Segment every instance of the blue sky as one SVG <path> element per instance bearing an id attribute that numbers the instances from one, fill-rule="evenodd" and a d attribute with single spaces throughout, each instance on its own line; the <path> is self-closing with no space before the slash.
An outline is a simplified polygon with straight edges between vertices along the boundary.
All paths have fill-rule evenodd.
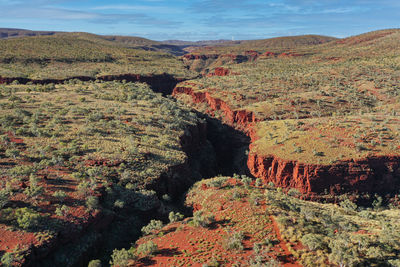
<path id="1" fill-rule="evenodd" d="M 133 1 L 123 0 L 108 1 L 100 0 L 28 0 L 0 0 L 0 28 L 21 28 L 37 30 L 82 31 L 100 34 L 108 34 L 140 36 L 156 40 L 176 39 L 187 40 L 233 39 L 259 39 L 280 36 L 308 34 L 319 34 L 343 37 L 385 28 L 400 28 L 400 0 L 257 0 L 137 0 Z"/>

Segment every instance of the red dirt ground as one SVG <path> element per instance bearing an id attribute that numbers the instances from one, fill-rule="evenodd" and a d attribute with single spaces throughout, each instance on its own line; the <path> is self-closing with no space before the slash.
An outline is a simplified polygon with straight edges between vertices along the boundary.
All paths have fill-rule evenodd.
<path id="1" fill-rule="evenodd" d="M 223 266 L 230 266 L 237 264 L 236 266 L 249 266 L 249 260 L 254 259 L 256 254 L 253 250 L 253 245 L 267 239 L 276 241 L 264 256 L 268 259 L 277 259 L 285 266 L 301 266 L 294 259 L 281 236 L 277 225 L 272 216 L 266 215 L 267 205 L 261 201 L 258 205 L 250 204 L 249 195 L 245 196 L 247 189 L 238 186 L 225 190 L 203 184 L 189 194 L 187 202 L 196 210 L 200 209 L 206 214 L 211 214 L 215 215 L 216 222 L 207 228 L 193 226 L 188 218 L 184 222 L 171 223 L 153 235 L 143 237 L 136 244 L 143 244 L 150 240 L 158 245 L 159 251 L 155 256 L 142 258 L 134 262 L 131 262 L 131 266 L 201 266 L 205 263 L 209 263 L 213 259 Z M 242 231 L 245 237 L 243 241 L 244 250 L 229 250 L 224 246 L 228 233 L 238 232 Z M 230 199 L 230 195 L 234 192 L 236 187 L 245 195 L 240 199 Z M 230 179 L 229 184 L 237 184 L 236 179 Z"/>

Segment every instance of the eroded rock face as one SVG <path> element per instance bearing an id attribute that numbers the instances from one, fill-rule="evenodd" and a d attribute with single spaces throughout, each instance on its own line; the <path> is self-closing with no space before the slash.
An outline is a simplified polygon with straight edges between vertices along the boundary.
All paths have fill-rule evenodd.
<path id="1" fill-rule="evenodd" d="M 173 91 L 172 95 L 175 96 L 183 93 L 192 96 L 193 102 L 198 103 L 206 102 L 214 113 L 216 111 L 221 111 L 230 125 L 238 127 L 245 131 L 247 130 L 248 124 L 256 121 L 254 113 L 244 110 L 234 110 L 224 101 L 218 98 L 214 98 L 209 92 L 196 92 L 190 87 L 183 87 L 177 86 Z"/>
<path id="2" fill-rule="evenodd" d="M 250 153 L 248 160 L 248 166 L 252 174 L 256 177 L 261 178 L 266 182 L 272 182 L 278 186 L 294 188 L 305 194 L 322 193 L 327 190 L 330 194 L 336 194 L 348 192 L 357 192 L 380 193 L 394 192 L 400 185 L 400 157 L 377 157 L 365 159 L 357 161 L 344 161 L 330 165 L 305 164 L 294 161 L 283 160 L 273 156 L 260 156 L 254 153 Z"/>
<path id="3" fill-rule="evenodd" d="M 108 75 L 96 77 L 81 76 L 71 77 L 63 79 L 33 79 L 17 77 L 0 77 L 0 84 L 10 84 L 16 81 L 21 84 L 25 84 L 29 83 L 42 85 L 51 84 L 61 84 L 70 80 L 91 81 L 99 80 L 102 81 L 122 81 L 124 80 L 128 82 L 141 82 L 149 84 L 156 92 L 160 92 L 166 95 L 171 93 L 174 88 L 178 82 L 183 80 L 172 76 L 167 74 L 153 75 L 129 74 L 122 74 L 120 75 Z"/>
<path id="4" fill-rule="evenodd" d="M 365 159 L 353 161 L 343 161 L 328 165 L 306 164 L 300 162 L 281 159 L 273 155 L 266 156 L 255 153 L 250 144 L 250 152 L 248 158 L 247 165 L 251 174 L 255 177 L 263 179 L 265 183 L 272 182 L 277 186 L 285 188 L 295 188 L 305 194 L 310 196 L 325 192 L 333 194 L 339 194 L 347 192 L 389 193 L 398 191 L 400 187 L 400 156 L 391 156 L 373 157 Z M 259 138 L 256 134 L 253 125 L 257 120 L 252 112 L 244 110 L 233 110 L 227 103 L 220 99 L 212 97 L 207 91 L 195 92 L 191 87 L 179 86 L 173 90 L 173 95 L 184 94 L 191 95 L 194 103 L 207 103 L 211 111 L 221 111 L 225 118 L 228 124 L 244 132 L 251 138 L 251 142 L 255 141 Z"/>
<path id="5" fill-rule="evenodd" d="M 221 68 L 223 67 L 218 67 L 217 69 L 216 67 L 214 74 L 217 76 L 225 76 L 229 75 L 230 72 L 229 69 Z"/>

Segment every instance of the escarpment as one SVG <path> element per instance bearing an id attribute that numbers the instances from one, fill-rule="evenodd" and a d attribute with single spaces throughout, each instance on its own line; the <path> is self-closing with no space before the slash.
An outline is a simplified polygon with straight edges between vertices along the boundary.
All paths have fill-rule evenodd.
<path id="1" fill-rule="evenodd" d="M 302 193 L 311 195 L 322 193 L 328 193 L 334 195 L 348 192 L 365 193 L 385 193 L 396 192 L 400 185 L 400 157 L 376 157 L 353 161 L 343 161 L 330 165 L 306 164 L 296 161 L 283 160 L 272 155 L 270 156 L 257 155 L 256 153 L 249 153 L 248 166 L 251 172 L 255 177 L 262 178 L 265 183 L 272 182 L 279 187 L 290 188 L 296 188 Z"/>
<path id="2" fill-rule="evenodd" d="M 61 84 L 72 80 L 87 81 L 116 81 L 137 82 L 141 82 L 146 83 L 151 86 L 154 91 L 163 93 L 165 95 L 169 95 L 172 91 L 176 84 L 182 81 L 183 79 L 175 77 L 169 74 L 163 73 L 165 74 L 152 74 L 148 75 L 136 74 L 127 74 L 107 75 L 95 77 L 85 76 L 79 76 L 71 77 L 60 79 L 34 79 L 18 77 L 4 77 L 0 76 L 0 84 L 10 84 L 14 82 L 18 82 L 20 84 L 26 84 L 30 83 L 36 85 L 44 85 L 52 83 L 55 84 Z"/>
<path id="3" fill-rule="evenodd" d="M 192 87 L 178 86 L 174 88 L 172 95 L 176 96 L 180 94 L 186 94 L 192 97 L 193 103 L 206 103 L 210 109 L 210 115 L 217 111 L 221 111 L 224 115 L 224 117 L 228 123 L 232 126 L 238 127 L 244 131 L 247 131 L 247 128 L 250 123 L 257 121 L 254 113 L 249 111 L 243 110 L 235 110 L 230 107 L 226 102 L 218 98 L 213 97 L 208 91 L 195 92 Z"/>
<path id="4" fill-rule="evenodd" d="M 268 155 L 258 152 L 251 143 L 247 161 L 247 165 L 250 172 L 255 178 L 260 178 L 266 183 L 272 182 L 277 186 L 285 188 L 293 188 L 297 189 L 302 193 L 311 197 L 322 193 L 335 195 L 349 192 L 356 193 L 379 193 L 381 194 L 397 192 L 400 187 L 400 156 L 371 156 L 366 158 L 360 159 L 339 160 L 331 164 L 319 164 L 303 163 L 298 160 L 293 160 L 277 157 L 272 150 Z M 261 137 L 257 136 L 255 128 L 258 120 L 253 112 L 245 110 L 234 110 L 223 100 L 213 97 L 211 93 L 206 90 L 195 90 L 191 86 L 178 85 L 173 91 L 173 96 L 179 96 L 179 94 L 185 94 L 190 96 L 194 104 L 203 103 L 207 104 L 209 114 L 214 115 L 216 111 L 222 114 L 224 122 L 232 126 L 248 135 L 253 143 Z"/>

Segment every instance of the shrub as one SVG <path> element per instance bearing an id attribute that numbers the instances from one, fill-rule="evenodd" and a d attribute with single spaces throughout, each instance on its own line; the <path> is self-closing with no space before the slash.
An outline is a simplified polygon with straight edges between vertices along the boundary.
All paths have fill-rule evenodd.
<path id="1" fill-rule="evenodd" d="M 239 231 L 241 232 L 235 232 L 228 236 L 225 241 L 225 245 L 226 249 L 231 250 L 243 250 L 244 248 L 242 242 L 244 238 L 244 236 L 243 232 Z"/>
<path id="2" fill-rule="evenodd" d="M 7 252 L 1 257 L 1 261 L 2 265 L 6 266 L 7 267 L 11 267 L 13 265 L 14 259 L 14 255 L 12 253 L 8 252 Z"/>
<path id="3" fill-rule="evenodd" d="M 246 176 L 242 176 L 241 182 L 243 183 L 246 188 L 248 188 L 250 185 L 252 181 L 252 179 Z"/>
<path id="4" fill-rule="evenodd" d="M 347 197 L 344 201 L 340 202 L 340 206 L 347 212 L 352 212 L 356 211 L 357 207 L 357 205 L 349 200 Z"/>
<path id="5" fill-rule="evenodd" d="M 57 207 L 55 213 L 58 216 L 63 217 L 61 216 L 66 216 L 66 214 L 67 214 L 69 210 L 68 206 L 62 205 L 61 207 Z"/>
<path id="6" fill-rule="evenodd" d="M 40 214 L 28 208 L 20 208 L 15 211 L 15 215 L 17 220 L 18 226 L 22 228 L 23 229 L 28 230 L 36 228 L 39 224 L 40 218 L 41 218 Z"/>
<path id="7" fill-rule="evenodd" d="M 301 242 L 305 245 L 311 250 L 315 250 L 322 249 L 325 247 L 324 238 L 324 236 L 317 234 L 306 234 L 301 238 Z"/>
<path id="8" fill-rule="evenodd" d="M 93 260 L 89 262 L 88 267 L 101 267 L 102 265 L 101 261 L 99 260 Z"/>
<path id="9" fill-rule="evenodd" d="M 122 209 L 123 208 L 125 204 L 124 201 L 117 199 L 114 203 L 114 207 Z"/>
<path id="10" fill-rule="evenodd" d="M 86 205 L 89 210 L 93 210 L 97 208 L 98 208 L 99 204 L 99 201 L 97 197 L 93 196 L 89 196 L 86 201 Z"/>
<path id="11" fill-rule="evenodd" d="M 145 255 L 145 256 L 150 255 L 154 255 L 158 250 L 158 246 L 151 241 L 146 242 L 138 246 L 137 251 L 138 254 Z"/>
<path id="12" fill-rule="evenodd" d="M 203 211 L 196 211 L 193 215 L 193 224 L 198 227 L 200 226 L 203 227 L 207 227 L 211 225 L 211 224 L 215 222 L 215 218 L 214 215 L 203 215 Z"/>
<path id="13" fill-rule="evenodd" d="M 128 265 L 128 262 L 129 260 L 134 258 L 134 256 L 130 251 L 123 248 L 124 249 L 119 250 L 115 249 L 112 254 L 111 257 L 110 265 L 112 266 L 116 266 L 123 267 Z"/>
<path id="14" fill-rule="evenodd" d="M 333 263 L 339 264 L 341 266 L 352 266 L 356 265 L 359 260 L 358 256 L 358 252 L 355 245 L 348 241 L 349 237 L 339 237 L 330 241 L 329 248 L 331 249 L 331 253 L 329 255 L 329 260 Z"/>
<path id="15" fill-rule="evenodd" d="M 162 197 L 162 201 L 163 200 L 167 202 L 170 202 L 172 200 L 170 196 L 168 194 L 164 194 Z"/>
<path id="16" fill-rule="evenodd" d="M 55 191 L 53 194 L 53 198 L 54 197 L 60 200 L 64 200 L 66 196 L 67 196 L 65 192 L 61 190 L 57 190 L 59 191 Z"/>
<path id="17" fill-rule="evenodd" d="M 5 151 L 5 155 L 8 157 L 15 159 L 20 155 L 20 151 L 16 149 L 8 149 Z"/>
<path id="18" fill-rule="evenodd" d="M 29 196 L 35 198 L 42 194 L 44 190 L 45 189 L 41 186 L 38 186 L 38 177 L 32 173 L 31 172 L 29 180 L 30 184 L 29 187 L 24 190 L 24 193 Z"/>
<path id="19" fill-rule="evenodd" d="M 184 217 L 185 216 L 181 214 L 178 212 L 176 213 L 172 211 L 169 214 L 169 219 L 171 223 L 174 222 L 176 222 L 182 220 Z"/>
<path id="20" fill-rule="evenodd" d="M 0 189 L 0 210 L 4 207 L 6 206 L 9 201 L 9 192 L 6 190 L 2 189 L 1 191 Z"/>
<path id="21" fill-rule="evenodd" d="M 162 221 L 158 220 L 151 220 L 149 224 L 143 227 L 142 228 L 141 230 L 143 234 L 148 235 L 156 231 L 161 229 L 163 225 Z"/>

